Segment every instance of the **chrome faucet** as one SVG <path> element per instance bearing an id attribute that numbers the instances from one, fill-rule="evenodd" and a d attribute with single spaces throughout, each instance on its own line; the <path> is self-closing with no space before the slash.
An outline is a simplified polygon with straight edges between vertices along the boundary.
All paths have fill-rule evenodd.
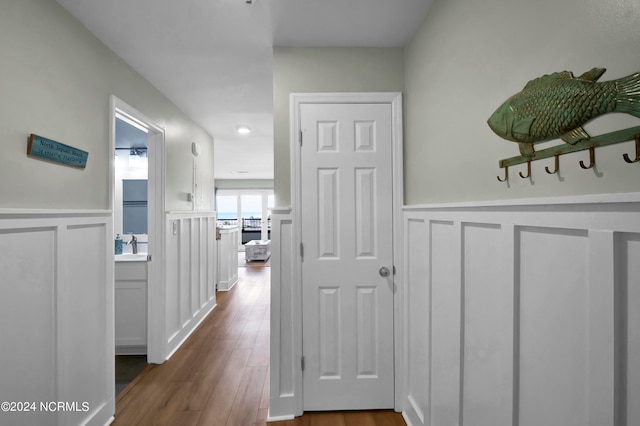
<path id="1" fill-rule="evenodd" d="M 132 246 L 132 252 L 133 254 L 137 254 L 138 253 L 137 240 L 136 236 L 133 234 L 131 234 L 131 240 L 125 244 L 127 244 L 127 245 L 131 244 Z"/>

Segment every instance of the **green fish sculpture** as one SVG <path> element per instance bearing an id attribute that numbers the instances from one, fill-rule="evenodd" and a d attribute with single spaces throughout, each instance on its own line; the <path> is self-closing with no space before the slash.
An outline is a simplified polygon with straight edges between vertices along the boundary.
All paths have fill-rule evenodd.
<path id="1" fill-rule="evenodd" d="M 618 112 L 628 113 L 640 119 L 640 72 L 623 78 L 598 83 L 596 82 L 607 69 L 601 68 L 594 68 L 576 78 L 570 70 L 543 76 L 527 83 L 522 91 L 512 96 L 499 107 L 488 120 L 488 125 L 500 137 L 519 144 L 520 151 L 523 156 L 531 156 L 534 152 L 534 144 L 558 138 L 571 145 L 590 137 L 582 126 L 592 119 L 605 113 Z"/>

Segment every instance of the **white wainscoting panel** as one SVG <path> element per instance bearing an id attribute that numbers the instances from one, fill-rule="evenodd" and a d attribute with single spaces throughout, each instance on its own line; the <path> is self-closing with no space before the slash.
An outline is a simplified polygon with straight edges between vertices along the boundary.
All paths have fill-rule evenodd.
<path id="1" fill-rule="evenodd" d="M 403 416 L 410 425 L 519 426 L 559 425 L 566 426 L 632 426 L 640 423 L 640 275 L 640 193 L 567 198 L 488 203 L 406 207 L 404 213 L 404 284 L 404 341 L 406 371 L 402 372 L 406 384 Z"/>
<path id="2" fill-rule="evenodd" d="M 110 212 L 52 211 L 21 211 L 1 210 L 0 215 L 0 337 L 3 349 L 0 353 L 0 401 L 31 402 L 36 404 L 36 412 L 0 412 L 0 424 L 23 425 L 103 425 L 109 422 L 115 411 L 114 393 L 113 274 L 113 247 Z M 41 405 L 59 402 L 69 403 L 64 410 L 45 411 Z"/>
<path id="3" fill-rule="evenodd" d="M 510 300 L 505 298 L 501 276 L 503 272 L 500 256 L 495 255 L 503 251 L 500 226 L 482 224 L 468 223 L 463 226 L 462 244 L 464 248 L 462 269 L 463 313 L 463 359 L 462 408 L 463 420 L 470 424 L 501 424 L 500 412 L 501 408 L 502 386 L 501 374 L 504 362 L 500 351 L 495 349 L 503 346 L 504 335 L 502 330 L 503 308 Z M 484 253 L 494 254 L 488 256 Z"/>
<path id="4" fill-rule="evenodd" d="M 236 226 L 224 226 L 219 229 L 220 237 L 218 241 L 218 277 L 217 288 L 221 291 L 229 291 L 238 281 L 238 246 L 241 235 L 240 227 Z"/>
<path id="5" fill-rule="evenodd" d="M 460 264 L 461 260 L 460 245 L 460 223 L 432 221 L 430 225 L 430 255 L 428 259 L 430 266 L 431 303 L 428 308 L 431 312 L 431 355 L 429 361 L 431 365 L 431 424 L 456 424 L 459 414 L 459 406 L 453 402 L 459 399 L 460 389 L 461 323 L 461 305 Z"/>
<path id="6" fill-rule="evenodd" d="M 173 212 L 167 214 L 166 229 L 166 347 L 167 358 L 173 354 L 206 316 L 216 305 L 215 291 L 216 271 L 216 242 L 215 238 L 216 226 L 215 212 Z M 153 291 L 150 283 L 149 292 Z"/>
<path id="7" fill-rule="evenodd" d="M 302 318 L 300 295 L 294 282 L 295 273 L 293 258 L 299 255 L 299 251 L 294 249 L 294 236 L 293 221 L 290 209 L 274 209 L 271 214 L 272 226 L 271 261 L 271 306 L 270 369 L 270 390 L 269 419 L 273 421 L 289 419 L 295 415 L 299 415 L 298 408 L 301 404 L 301 395 L 294 391 L 302 387 L 299 360 L 301 356 L 300 350 L 301 344 L 297 339 L 301 332 L 300 325 L 294 318 Z"/>
<path id="8" fill-rule="evenodd" d="M 406 247 L 405 262 L 406 278 L 405 305 L 405 334 L 407 338 L 405 344 L 405 353 L 407 358 L 405 376 L 407 402 L 410 407 L 407 411 L 411 413 L 418 424 L 425 424 L 430 417 L 431 367 L 431 317 L 429 308 L 431 304 L 431 292 L 429 276 L 429 254 L 431 250 L 428 239 L 429 233 L 429 224 L 425 219 L 414 217 L 406 220 L 403 234 L 413 236 L 405 240 Z"/>
<path id="9" fill-rule="evenodd" d="M 516 282 L 519 287 L 519 332 L 519 402 L 520 426 L 536 426 L 540 424 L 588 425 L 588 345 L 588 242 L 586 230 L 575 230 L 525 227 L 520 229 L 516 237 L 520 240 L 516 269 L 520 271 Z"/>
<path id="10" fill-rule="evenodd" d="M 616 308 L 625 314 L 619 318 L 618 326 L 619 332 L 616 337 L 618 338 L 617 352 L 618 368 L 617 374 L 622 383 L 617 404 L 619 409 L 617 424 L 630 426 L 640 419 L 640 374 L 640 234 L 622 233 L 617 236 L 616 247 L 617 251 L 616 286 L 618 293 L 616 301 Z"/>

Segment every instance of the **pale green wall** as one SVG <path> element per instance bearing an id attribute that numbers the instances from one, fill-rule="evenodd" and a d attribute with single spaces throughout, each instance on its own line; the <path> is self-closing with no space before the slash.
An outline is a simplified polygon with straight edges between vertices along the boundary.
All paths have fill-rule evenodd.
<path id="1" fill-rule="evenodd" d="M 277 207 L 287 207 L 291 204 L 290 189 L 289 95 L 293 93 L 346 92 L 402 92 L 404 84 L 403 50 L 391 48 L 274 48 L 273 61 L 274 95 L 274 182 L 275 202 Z"/>
<path id="2" fill-rule="evenodd" d="M 597 170 L 581 170 L 578 160 L 588 160 L 588 152 L 565 155 L 560 160 L 560 175 L 546 175 L 544 165 L 553 166 L 553 160 L 542 160 L 532 164 L 533 181 L 520 178 L 517 174 L 524 166 L 513 167 L 510 171 L 510 185 L 498 183 L 498 159 L 519 155 L 517 145 L 503 140 L 491 132 L 485 121 L 503 101 L 523 88 L 529 80 L 557 71 L 569 70 L 579 75 L 593 67 L 608 68 L 601 81 L 618 78 L 640 70 L 640 2 L 625 0 L 535 0 L 435 0 L 421 28 L 405 50 L 405 204 L 539 197 L 640 191 L 640 164 L 628 165 L 621 159 L 624 152 L 635 153 L 632 142 L 596 150 Z M 640 125 L 636 118 L 615 114 L 595 120 L 585 128 L 593 135 L 615 129 Z"/>
<path id="3" fill-rule="evenodd" d="M 213 209 L 213 139 L 173 104 L 96 38 L 53 0 L 9 0 L 0 2 L 0 173 L 0 208 L 108 209 L 109 177 L 109 164 L 114 154 L 109 152 L 109 98 L 112 94 L 140 111 L 166 130 L 167 163 L 167 187 L 166 206 L 168 210 L 192 210 L 186 196 L 192 186 L 192 168 L 191 141 L 201 144 L 202 151 L 197 160 L 204 187 L 205 199 L 198 209 Z M 80 170 L 26 157 L 27 139 L 31 132 L 89 152 L 87 168 Z"/>

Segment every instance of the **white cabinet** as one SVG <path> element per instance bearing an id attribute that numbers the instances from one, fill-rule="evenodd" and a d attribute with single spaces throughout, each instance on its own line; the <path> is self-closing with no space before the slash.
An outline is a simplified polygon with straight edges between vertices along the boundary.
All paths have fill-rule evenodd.
<path id="1" fill-rule="evenodd" d="M 240 230 L 238 226 L 223 226 L 218 228 L 220 235 L 218 242 L 218 266 L 219 276 L 217 289 L 223 291 L 228 291 L 235 285 L 238 280 L 238 245 Z"/>
<path id="2" fill-rule="evenodd" d="M 116 261 L 115 266 L 115 349 L 116 355 L 147 354 L 147 265 L 146 261 Z"/>

